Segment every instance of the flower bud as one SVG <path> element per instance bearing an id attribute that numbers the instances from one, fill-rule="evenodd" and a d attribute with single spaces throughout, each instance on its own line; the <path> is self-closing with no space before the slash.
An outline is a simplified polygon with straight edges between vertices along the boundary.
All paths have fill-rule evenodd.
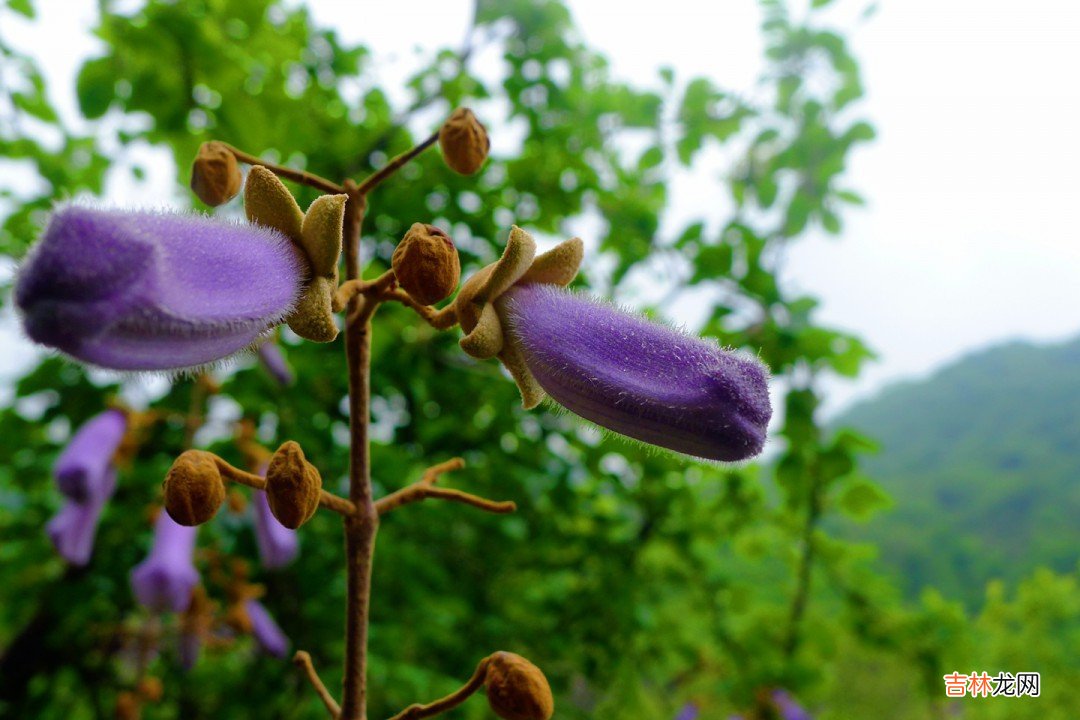
<path id="1" fill-rule="evenodd" d="M 218 206 L 227 202 L 239 193 L 242 183 L 242 175 L 234 155 L 223 143 L 213 141 L 202 144 L 192 165 L 191 187 L 200 200 L 210 206 Z"/>
<path id="2" fill-rule="evenodd" d="M 180 525 L 195 526 L 205 523 L 213 517 L 224 502 L 226 493 L 222 477 L 212 454 L 204 451 L 188 450 L 177 457 L 167 474 L 164 483 L 165 507 L 170 517 Z"/>
<path id="3" fill-rule="evenodd" d="M 137 686 L 137 692 L 139 696 L 150 702 L 159 702 L 163 696 L 164 689 L 162 681 L 158 677 L 148 676 L 140 680 Z"/>
<path id="4" fill-rule="evenodd" d="M 462 175 L 470 175 L 476 173 L 486 160 L 490 146 L 490 141 L 486 130 L 469 108 L 457 108 L 444 123 L 439 133 L 439 140 L 444 160 L 451 169 Z"/>
<path id="5" fill-rule="evenodd" d="M 266 474 L 266 495 L 271 511 L 276 519 L 286 528 L 296 529 L 310 518 L 318 508 L 322 484 L 321 476 L 316 468 L 306 460 L 301 447 L 295 441 L 287 441 L 279 447 L 271 459 Z"/>
<path id="6" fill-rule="evenodd" d="M 554 711 L 554 702 L 550 687 L 542 671 L 526 659 L 516 654 L 501 651 L 489 656 L 485 680 L 489 704 L 498 717 L 508 720 L 550 720 Z"/>
<path id="7" fill-rule="evenodd" d="M 438 227 L 428 224 L 414 223 L 397 246 L 392 257 L 392 266 L 399 285 L 418 302 L 424 305 L 431 305 L 448 297 L 457 286 L 460 279 L 460 262 L 457 251 L 450 237 Z"/>

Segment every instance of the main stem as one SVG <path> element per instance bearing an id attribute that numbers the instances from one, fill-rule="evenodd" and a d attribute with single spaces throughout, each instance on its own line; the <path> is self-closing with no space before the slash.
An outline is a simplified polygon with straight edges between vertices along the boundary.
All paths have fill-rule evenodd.
<path id="1" fill-rule="evenodd" d="M 350 431 L 350 498 L 357 511 L 345 518 L 345 540 L 347 571 L 346 647 L 341 720 L 366 720 L 367 648 L 371 577 L 378 516 L 372 496 L 369 451 L 369 425 L 371 318 L 375 303 L 358 294 L 350 299 L 346 314 L 345 342 L 349 391 Z M 348 197 L 344 225 L 346 280 L 360 279 L 359 241 L 366 204 L 365 196 L 352 181 L 346 181 L 344 186 Z"/>

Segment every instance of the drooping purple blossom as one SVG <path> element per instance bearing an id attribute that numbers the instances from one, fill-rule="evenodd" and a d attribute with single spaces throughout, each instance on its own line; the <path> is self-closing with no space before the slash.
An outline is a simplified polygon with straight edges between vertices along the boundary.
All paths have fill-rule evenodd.
<path id="1" fill-rule="evenodd" d="M 54 464 L 54 476 L 61 493 L 74 500 L 84 502 L 93 496 L 101 495 L 103 490 L 109 485 L 113 457 L 123 438 L 127 428 L 127 416 L 122 410 L 109 409 L 91 418 L 76 431 Z"/>
<path id="2" fill-rule="evenodd" d="M 179 525 L 162 509 L 156 520 L 153 544 L 149 555 L 131 571 L 131 585 L 136 598 L 141 605 L 158 612 L 170 611 L 180 612 L 189 606 L 192 591 L 199 579 L 193 560 L 196 537 L 198 528 Z"/>
<path id="3" fill-rule="evenodd" d="M 280 568 L 292 562 L 298 554 L 299 544 L 297 532 L 283 526 L 272 514 L 265 492 L 261 490 L 253 490 L 253 498 L 254 526 L 257 544 L 263 566 L 269 569 Z"/>
<path id="4" fill-rule="evenodd" d="M 261 603 L 254 599 L 250 599 L 245 602 L 245 609 L 251 622 L 253 636 L 262 650 L 275 657 L 285 657 L 289 647 L 289 640 L 274 620 L 267 609 Z"/>
<path id="5" fill-rule="evenodd" d="M 809 712 L 797 703 L 790 693 L 782 689 L 777 689 L 772 692 L 771 697 L 779 713 L 780 720 L 814 720 Z"/>
<path id="6" fill-rule="evenodd" d="M 295 376 L 279 345 L 275 342 L 268 341 L 259 345 L 257 352 L 260 362 L 277 383 L 286 387 L 293 384 Z"/>
<path id="7" fill-rule="evenodd" d="M 551 398 L 567 409 L 610 430 L 641 441 L 697 457 L 734 462 L 752 457 L 762 450 L 771 413 L 765 366 L 754 358 L 726 351 L 715 344 L 624 312 L 612 306 L 548 284 L 523 284 L 512 287 L 499 300 L 514 340 L 521 345 L 528 368 Z"/>
<path id="8" fill-rule="evenodd" d="M 305 271 L 301 258 L 283 234 L 261 226 L 232 224 L 201 216 L 148 212 L 122 212 L 71 205 L 54 212 L 45 232 L 20 269 L 14 294 L 27 335 L 32 339 L 88 363 L 121 370 L 167 370 L 198 366 L 230 355 L 246 347 L 283 318 L 296 302 Z"/>
<path id="9" fill-rule="evenodd" d="M 90 559 L 98 526 L 105 504 L 115 490 L 116 476 L 114 468 L 106 467 L 102 475 L 94 480 L 92 491 L 82 500 L 67 498 L 62 508 L 46 525 L 46 533 L 59 554 L 69 563 L 76 566 L 85 566 Z"/>

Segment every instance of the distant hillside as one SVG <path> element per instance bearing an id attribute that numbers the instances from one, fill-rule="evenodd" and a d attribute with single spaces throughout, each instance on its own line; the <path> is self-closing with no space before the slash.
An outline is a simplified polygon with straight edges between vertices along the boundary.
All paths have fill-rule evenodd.
<path id="1" fill-rule="evenodd" d="M 974 604 L 981 600 L 986 582 L 994 577 L 1015 580 L 1041 564 L 1064 570 L 1075 568 L 1080 555 L 1080 342 L 1079 338 L 1063 344 L 1039 346 L 1015 342 L 970 355 L 923 381 L 896 385 L 845 413 L 839 423 L 857 428 L 881 442 L 881 454 L 868 459 L 866 468 L 895 499 L 895 509 L 866 526 L 852 528 L 851 534 L 881 543 L 883 559 L 903 577 L 910 592 L 927 583 Z"/>

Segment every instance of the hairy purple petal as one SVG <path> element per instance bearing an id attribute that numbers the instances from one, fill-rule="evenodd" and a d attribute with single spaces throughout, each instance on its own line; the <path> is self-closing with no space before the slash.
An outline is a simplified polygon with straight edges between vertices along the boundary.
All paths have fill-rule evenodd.
<path id="1" fill-rule="evenodd" d="M 61 492 L 70 498 L 82 502 L 91 497 L 99 495 L 108 488 L 110 469 L 113 457 L 123 438 L 127 427 L 127 417 L 121 410 L 109 409 L 93 417 L 78 429 L 60 455 L 54 467 L 54 475 Z"/>
<path id="2" fill-rule="evenodd" d="M 289 646 L 289 640 L 264 606 L 256 600 L 250 599 L 245 602 L 245 609 L 252 624 L 252 633 L 259 646 L 270 655 L 281 658 L 286 656 Z"/>
<path id="3" fill-rule="evenodd" d="M 623 312 L 611 305 L 578 295 L 552 285 L 527 284 L 513 287 L 500 299 L 514 341 L 521 344 L 528 367 L 544 390 L 558 403 L 584 418 L 620 434 L 675 451 L 711 460 L 734 461 L 751 458 L 762 450 L 771 413 L 767 370 L 758 360 L 723 350 L 715 344 Z"/>
<path id="4" fill-rule="evenodd" d="M 276 342 L 269 341 L 260 344 L 257 351 L 260 362 L 277 383 L 283 386 L 291 386 L 296 378 L 280 347 Z"/>
<path id="5" fill-rule="evenodd" d="M 106 502 L 115 490 L 116 482 L 115 470 L 108 466 L 101 476 L 95 479 L 94 491 L 83 500 L 67 499 L 63 507 L 46 525 L 46 533 L 59 554 L 69 563 L 76 566 L 85 566 L 90 560 L 98 525 Z"/>
<path id="6" fill-rule="evenodd" d="M 255 533 L 260 556 L 263 566 L 269 569 L 279 568 L 287 565 L 295 559 L 298 553 L 299 545 L 297 532 L 283 526 L 272 514 L 265 492 L 261 490 L 253 490 L 253 496 Z"/>
<path id="7" fill-rule="evenodd" d="M 140 604 L 152 610 L 180 612 L 188 607 L 193 589 L 198 582 L 199 577 L 193 561 L 197 527 L 181 526 L 169 517 L 168 513 L 162 510 L 158 515 L 151 554 L 131 570 L 131 585 L 137 600 Z"/>
<path id="8" fill-rule="evenodd" d="M 121 370 L 164 370 L 191 367 L 221 359 L 246 347 L 283 318 L 296 302 L 305 271 L 300 256 L 283 234 L 260 226 L 231 224 L 196 215 L 101 210 L 73 205 L 55 211 L 42 237 L 19 270 L 14 296 L 28 337 L 88 363 Z"/>

